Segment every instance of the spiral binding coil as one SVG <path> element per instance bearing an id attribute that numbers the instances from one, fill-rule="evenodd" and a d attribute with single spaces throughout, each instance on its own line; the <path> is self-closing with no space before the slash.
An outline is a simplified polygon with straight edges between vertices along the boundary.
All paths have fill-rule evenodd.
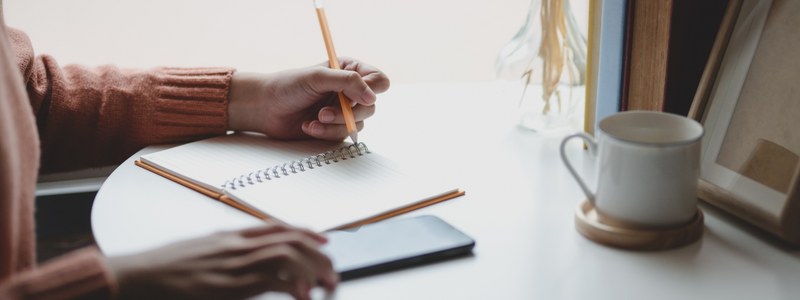
<path id="1" fill-rule="evenodd" d="M 221 187 L 224 188 L 229 187 L 233 189 L 267 181 L 281 177 L 281 174 L 288 177 L 292 173 L 304 172 L 308 169 L 314 169 L 314 163 L 317 167 L 321 167 L 323 162 L 329 164 L 339 162 L 339 159 L 346 160 L 348 157 L 353 158 L 360 156 L 371 153 L 365 143 L 361 142 L 357 144 L 352 144 L 341 148 L 328 151 L 268 168 L 258 170 L 245 175 L 238 176 L 226 181 Z M 361 150 L 362 146 L 364 150 Z"/>

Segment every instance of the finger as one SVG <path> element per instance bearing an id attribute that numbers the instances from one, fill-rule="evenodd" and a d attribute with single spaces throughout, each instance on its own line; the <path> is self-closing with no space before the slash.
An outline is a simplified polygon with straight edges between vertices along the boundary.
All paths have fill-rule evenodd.
<path id="1" fill-rule="evenodd" d="M 253 272 L 237 276 L 232 276 L 224 274 L 212 273 L 207 273 L 199 274 L 196 278 L 201 284 L 200 289 L 202 289 L 201 293 L 207 298 L 218 299 L 244 299 L 269 291 L 286 292 L 292 295 L 295 299 L 304 300 L 310 300 L 309 293 L 312 286 L 305 281 L 301 279 L 293 281 L 281 279 L 274 275 L 270 275 L 264 272 Z"/>
<path id="2" fill-rule="evenodd" d="M 254 237 L 266 235 L 274 233 L 282 232 L 293 231 L 301 232 L 312 238 L 316 240 L 320 243 L 326 243 L 328 239 L 324 236 L 307 229 L 294 227 L 288 225 L 280 224 L 269 224 L 271 225 L 259 226 L 238 231 L 239 234 L 244 237 Z"/>
<path id="3" fill-rule="evenodd" d="M 318 244 L 327 243 L 327 238 L 321 235 L 306 229 L 302 229 L 280 224 L 261 226 L 236 231 L 221 232 L 208 237 L 209 241 L 203 244 L 188 249 L 198 257 L 218 257 L 223 258 L 227 256 L 236 255 L 252 251 L 276 243 L 269 237 L 278 234 L 287 232 L 301 234 L 309 238 Z"/>
<path id="4" fill-rule="evenodd" d="M 331 260 L 326 255 L 319 251 L 319 245 L 309 238 L 299 233 L 285 233 L 280 236 L 275 237 L 276 241 L 280 239 L 284 239 L 286 243 L 293 246 L 313 262 L 317 275 L 321 280 L 323 285 L 327 290 L 332 291 L 338 282 L 339 278 L 333 268 Z"/>
<path id="5" fill-rule="evenodd" d="M 363 105 L 370 105 L 374 103 L 376 99 L 375 93 L 364 80 L 358 72 L 346 70 L 334 70 L 326 68 L 312 68 L 308 77 L 308 84 L 313 91 L 319 94 L 323 94 L 331 92 L 340 92 L 347 96 L 350 100 Z"/>
<path id="6" fill-rule="evenodd" d="M 286 244 L 278 244 L 258 251 L 262 256 L 257 261 L 252 264 L 254 270 L 261 269 L 271 273 L 278 274 L 278 272 L 285 272 L 285 280 L 296 283 L 300 281 L 311 282 L 316 282 L 323 277 L 317 273 L 313 260 L 306 256 L 293 246 Z"/>
<path id="7" fill-rule="evenodd" d="M 307 249 L 317 249 L 321 245 L 313 239 L 300 232 L 282 232 L 251 239 L 253 243 L 261 246 L 258 249 L 242 255 L 228 257 L 220 264 L 219 269 L 229 271 L 237 274 L 254 269 L 260 264 L 270 261 L 274 252 L 272 248 L 282 246 L 290 246 L 301 254 L 306 256 Z M 312 266 L 315 258 L 310 259 Z"/>
<path id="8" fill-rule="evenodd" d="M 223 257 L 233 255 L 239 253 L 251 251 L 252 247 L 245 238 L 241 237 L 237 232 L 233 231 L 220 232 L 204 237 L 197 239 L 198 242 L 203 242 L 195 245 L 181 245 L 180 252 L 190 257 L 204 258 Z"/>
<path id="9" fill-rule="evenodd" d="M 299 236 L 312 247 L 318 248 L 320 244 L 328 242 L 326 238 L 307 230 L 303 230 L 289 227 L 284 227 L 274 231 L 260 235 L 247 237 L 242 236 L 238 237 L 240 241 L 231 241 L 232 246 L 225 247 L 221 254 L 225 255 L 238 254 L 245 252 L 250 252 L 262 248 L 281 243 L 286 243 L 288 239 L 285 236 L 294 237 Z"/>
<path id="10" fill-rule="evenodd" d="M 271 233 L 282 232 L 290 230 L 292 227 L 288 225 L 282 224 L 266 224 L 249 228 L 232 231 L 233 233 L 237 233 L 244 237 L 251 237 L 258 236 Z"/>
<path id="11" fill-rule="evenodd" d="M 321 109 L 318 115 L 318 119 L 322 122 L 328 124 L 345 124 L 345 118 L 341 106 L 328 106 Z M 357 105 L 352 108 L 353 116 L 356 122 L 365 120 L 375 114 L 375 105 L 365 106 L 361 105 Z"/>
<path id="12" fill-rule="evenodd" d="M 235 277 L 231 276 L 228 274 L 224 274 L 212 272 L 197 272 L 193 274 L 189 274 L 189 280 L 194 281 L 193 284 L 201 294 L 214 298 L 221 297 L 227 294 L 229 295 L 238 293 L 239 287 Z"/>
<path id="13" fill-rule="evenodd" d="M 355 71 L 360 74 L 365 81 L 375 93 L 384 93 L 390 86 L 390 81 L 386 74 L 373 66 L 349 57 L 339 57 L 341 69 Z M 328 68 L 329 66 L 328 61 L 321 65 Z"/>
<path id="14" fill-rule="evenodd" d="M 263 272 L 252 272 L 233 277 L 234 279 L 227 297 L 245 299 L 261 294 L 268 291 L 285 292 L 291 287 L 288 283 L 278 280 L 275 276 L 271 276 Z"/>
<path id="15" fill-rule="evenodd" d="M 210 242 L 207 247 L 200 247 L 190 248 L 189 251 L 196 250 L 202 250 L 200 257 L 208 257 L 206 258 L 217 257 L 224 258 L 228 256 L 249 252 L 264 246 L 262 242 L 254 238 L 258 232 L 262 235 L 272 234 L 291 230 L 289 226 L 283 225 L 268 225 L 245 229 L 244 230 L 228 231 L 219 232 L 213 235 L 209 236 Z"/>
<path id="16" fill-rule="evenodd" d="M 311 284 L 307 282 L 302 280 L 298 280 L 296 283 L 296 289 L 297 293 L 296 294 L 292 293 L 293 296 L 298 300 L 311 300 L 310 295 L 311 288 L 313 287 Z"/>
<path id="17" fill-rule="evenodd" d="M 349 135 L 345 124 L 325 124 L 319 121 L 307 121 L 302 124 L 301 129 L 308 135 L 314 138 L 326 140 L 337 141 L 345 140 Z M 357 131 L 361 131 L 364 126 L 364 121 L 356 122 Z"/>
<path id="18" fill-rule="evenodd" d="M 333 290 L 338 282 L 338 277 L 334 271 L 330 259 L 318 250 L 320 244 L 314 239 L 299 231 L 289 231 L 287 232 L 277 233 L 262 237 L 256 238 L 262 242 L 265 247 L 282 244 L 291 246 L 302 254 L 304 259 L 315 272 L 315 277 L 319 278 L 326 289 Z M 236 272 L 241 272 L 251 269 L 262 262 L 268 261 L 270 252 L 261 252 L 255 251 L 244 256 L 233 258 L 224 265 L 225 269 Z"/>
<path id="19" fill-rule="evenodd" d="M 236 276 L 236 290 L 232 294 L 237 296 L 227 295 L 227 297 L 233 297 L 245 299 L 261 294 L 268 291 L 289 293 L 290 294 L 297 299 L 303 299 L 296 282 L 292 282 L 278 278 L 276 275 L 261 271 L 258 271 Z"/>

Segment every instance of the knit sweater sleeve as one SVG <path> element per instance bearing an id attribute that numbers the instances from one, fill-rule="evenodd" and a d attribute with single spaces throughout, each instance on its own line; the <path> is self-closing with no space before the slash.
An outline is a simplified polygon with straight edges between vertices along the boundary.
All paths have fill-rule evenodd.
<path id="1" fill-rule="evenodd" d="M 22 272 L 0 285 L 0 299 L 16 300 L 29 299 L 33 300 L 40 299 L 50 299 L 54 300 L 61 299 L 114 299 L 117 293 L 116 282 L 110 275 L 103 262 L 103 256 L 96 247 L 88 247 L 65 255 L 26 272 Z"/>
<path id="2" fill-rule="evenodd" d="M 65 171 L 120 163 L 137 151 L 149 144 L 184 142 L 226 133 L 227 124 L 227 99 L 233 68 L 158 68 L 146 70 L 124 69 L 109 65 L 92 68 L 79 65 L 69 65 L 62 67 L 49 55 L 34 56 L 27 36 L 20 31 L 11 29 L 9 34 L 14 43 L 17 57 L 32 107 L 36 116 L 42 150 L 41 173 Z"/>
<path id="3" fill-rule="evenodd" d="M 108 299 L 113 297 L 116 284 L 105 266 L 102 254 L 95 248 L 87 248 L 55 259 L 39 267 L 34 267 L 33 199 L 39 153 L 34 117 L 26 96 L 22 79 L 13 58 L 15 52 L 6 32 L 2 15 L 2 6 L 0 2 L 0 137 L 0 211 L 0 299 L 6 300 L 39 299 Z"/>

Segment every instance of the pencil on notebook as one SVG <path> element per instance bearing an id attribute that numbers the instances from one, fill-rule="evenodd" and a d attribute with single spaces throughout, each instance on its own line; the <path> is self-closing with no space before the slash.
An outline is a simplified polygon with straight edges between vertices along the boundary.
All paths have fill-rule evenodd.
<path id="1" fill-rule="evenodd" d="M 341 69 L 335 50 L 328 25 L 323 5 L 322 0 L 314 0 L 314 3 L 320 24 L 329 59 L 331 69 L 339 70 Z M 346 97 L 342 92 L 338 92 L 338 95 L 344 116 L 348 133 L 354 144 L 357 144 L 358 132 L 355 122 L 351 106 L 351 100 Z"/>

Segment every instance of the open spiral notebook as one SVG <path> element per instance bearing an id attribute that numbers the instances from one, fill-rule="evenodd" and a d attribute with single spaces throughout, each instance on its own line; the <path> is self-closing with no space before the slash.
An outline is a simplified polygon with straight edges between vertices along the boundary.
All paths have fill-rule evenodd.
<path id="1" fill-rule="evenodd" d="M 463 195 L 463 191 L 457 188 L 422 180 L 401 171 L 397 164 L 371 150 L 363 143 L 354 145 L 342 142 L 312 141 L 278 141 L 253 133 L 237 133 L 190 143 L 155 153 L 141 156 L 136 164 L 155 173 L 265 220 L 273 220 L 318 231 L 344 229 L 374 222 Z"/>

